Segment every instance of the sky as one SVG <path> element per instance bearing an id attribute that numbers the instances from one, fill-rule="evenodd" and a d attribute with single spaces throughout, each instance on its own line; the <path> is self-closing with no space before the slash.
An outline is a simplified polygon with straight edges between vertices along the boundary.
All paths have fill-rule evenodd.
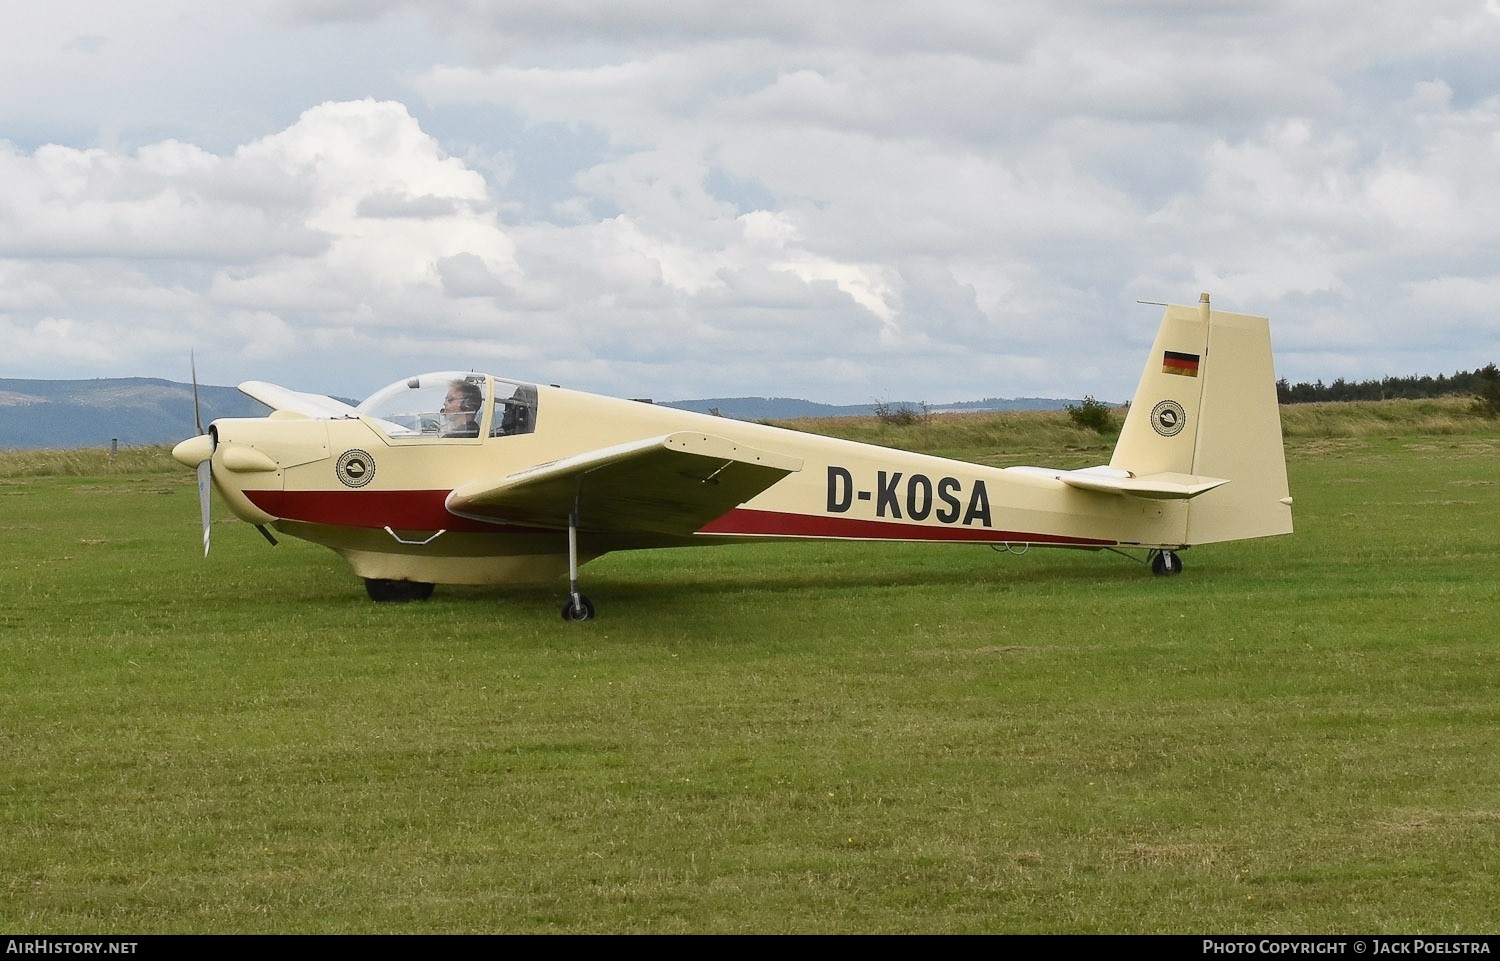
<path id="1" fill-rule="evenodd" d="M 1195 303 L 1207 291 L 1217 308 L 1271 317 L 1277 374 L 1293 382 L 1471 371 L 1500 357 L 1500 0 L 1156 0 L 1015 2 L 514 0 L 7 0 L 0 39 L 0 377 L 56 379 L 141 376 L 187 381 L 191 354 L 204 384 L 259 380 L 356 399 L 415 372 L 462 369 L 658 401 L 756 394 L 846 404 L 1032 396 L 1128 400 L 1166 302 Z"/>

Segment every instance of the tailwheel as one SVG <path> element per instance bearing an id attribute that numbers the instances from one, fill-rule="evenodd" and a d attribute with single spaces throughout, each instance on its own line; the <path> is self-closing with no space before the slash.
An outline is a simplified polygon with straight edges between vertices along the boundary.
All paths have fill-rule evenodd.
<path id="1" fill-rule="evenodd" d="M 569 596 L 562 609 L 561 615 L 564 620 L 579 622 L 593 619 L 595 615 L 595 608 L 591 601 L 586 597 L 578 593 L 574 593 Z"/>
<path id="2" fill-rule="evenodd" d="M 365 578 L 364 582 L 368 594 L 371 599 L 378 602 L 405 602 L 429 599 L 433 593 L 435 584 L 424 582 L 371 578 Z"/>
<path id="3" fill-rule="evenodd" d="M 1159 576 L 1176 576 L 1182 572 L 1182 562 L 1176 552 L 1167 550 L 1153 552 L 1151 559 L 1151 568 L 1154 575 Z"/>

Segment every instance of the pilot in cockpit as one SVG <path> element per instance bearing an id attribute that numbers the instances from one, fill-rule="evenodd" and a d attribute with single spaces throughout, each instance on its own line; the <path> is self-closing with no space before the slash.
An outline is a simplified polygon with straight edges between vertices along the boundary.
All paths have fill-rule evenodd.
<path id="1" fill-rule="evenodd" d="M 477 384 L 460 379 L 451 382 L 447 388 L 442 411 L 442 423 L 440 436 L 446 438 L 472 438 L 479 436 L 479 424 L 477 418 L 483 402 L 482 391 Z"/>

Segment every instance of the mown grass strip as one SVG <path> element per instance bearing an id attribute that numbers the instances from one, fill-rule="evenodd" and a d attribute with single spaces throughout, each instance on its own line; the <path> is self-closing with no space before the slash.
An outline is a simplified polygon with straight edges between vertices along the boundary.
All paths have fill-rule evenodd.
<path id="1" fill-rule="evenodd" d="M 608 556 L 585 569 L 601 618 L 583 626 L 557 620 L 557 586 L 516 590 L 443 589 L 427 604 L 374 606 L 334 554 L 292 540 L 272 549 L 244 524 L 219 520 L 212 557 L 200 558 L 193 478 L 156 451 L 126 470 L 16 467 L 0 455 L 0 771 L 0 926 L 21 931 L 984 932 L 1027 931 L 1493 932 L 1500 830 L 1493 574 L 1500 549 L 1500 431 L 1480 420 L 1429 433 L 1395 417 L 1379 430 L 1305 427 L 1289 436 L 1297 535 L 1186 551 L 1186 574 L 1165 581 L 1112 554 L 1034 551 L 1020 558 L 971 547 L 861 544 L 764 545 Z M 1000 462 L 1015 452 L 967 437 L 930 436 L 930 445 Z"/>

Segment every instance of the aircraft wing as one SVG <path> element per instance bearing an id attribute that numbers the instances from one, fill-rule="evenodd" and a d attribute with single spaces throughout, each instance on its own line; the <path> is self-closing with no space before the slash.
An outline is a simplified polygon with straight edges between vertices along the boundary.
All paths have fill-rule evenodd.
<path id="1" fill-rule="evenodd" d="M 562 528 L 577 504 L 580 530 L 619 532 L 649 532 L 686 535 L 740 505 L 803 466 L 800 458 L 749 447 L 718 436 L 693 432 L 678 432 L 588 452 L 523 470 L 499 479 L 470 483 L 452 491 L 446 501 L 449 511 L 470 518 Z"/>
<path id="2" fill-rule="evenodd" d="M 272 408 L 275 412 L 285 412 L 310 418 L 337 418 L 358 416 L 354 407 L 327 396 L 295 391 L 265 382 L 257 381 L 248 381 L 237 385 L 241 392 Z"/>
<path id="3" fill-rule="evenodd" d="M 1057 470 L 1027 467 L 1013 467 L 1006 470 L 1053 478 L 1073 488 L 1117 495 L 1130 495 L 1151 499 L 1189 499 L 1228 483 L 1229 479 L 1168 472 L 1137 476 L 1122 470 L 1106 467 L 1100 467 L 1077 470 Z"/>

